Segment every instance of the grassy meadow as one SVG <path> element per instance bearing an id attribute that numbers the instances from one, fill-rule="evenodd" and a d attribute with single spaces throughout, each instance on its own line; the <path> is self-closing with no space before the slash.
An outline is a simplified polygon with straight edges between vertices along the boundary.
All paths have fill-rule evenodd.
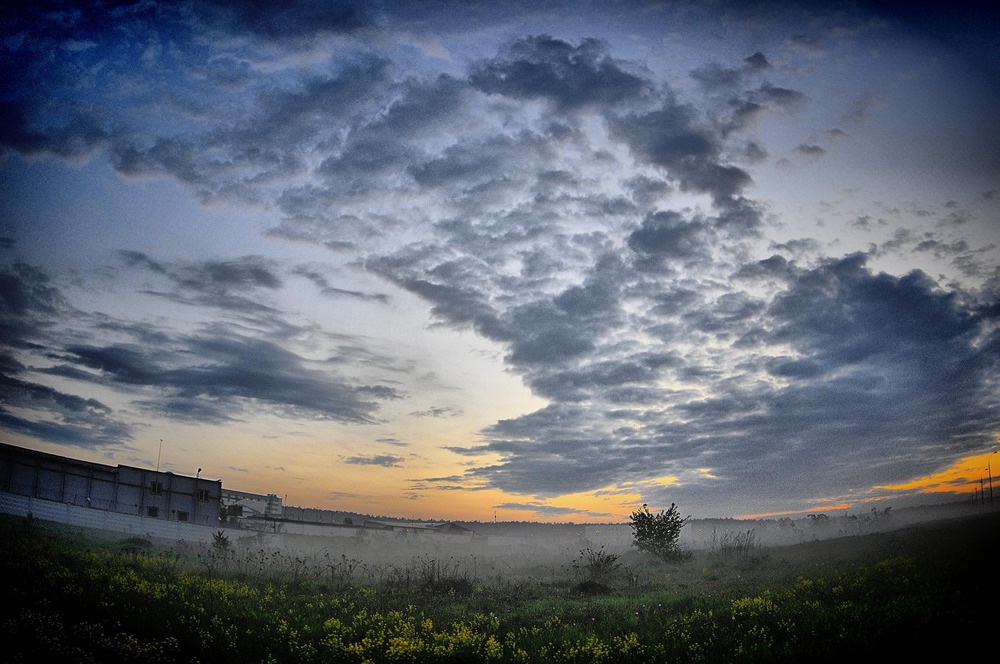
<path id="1" fill-rule="evenodd" d="M 752 529 L 728 534 L 682 561 L 666 563 L 630 548 L 613 551 L 581 541 L 570 553 L 488 553 L 403 546 L 397 550 L 359 538 L 341 538 L 328 549 L 274 551 L 251 540 L 230 541 L 222 532 L 211 545 L 152 541 L 81 530 L 30 519 L 0 516 L 4 592 L 0 626 L 5 662 L 609 662 L 843 662 L 852 657 L 892 656 L 893 661 L 943 650 L 950 661 L 995 653 L 1000 513 L 970 510 L 968 515 L 873 534 L 766 547 L 756 543 Z"/>

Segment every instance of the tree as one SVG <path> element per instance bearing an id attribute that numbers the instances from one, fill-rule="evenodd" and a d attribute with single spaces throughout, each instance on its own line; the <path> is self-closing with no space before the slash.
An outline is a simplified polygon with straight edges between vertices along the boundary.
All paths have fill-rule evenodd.
<path id="1" fill-rule="evenodd" d="M 630 516 L 635 546 L 643 551 L 651 553 L 665 561 L 677 561 L 688 557 L 679 546 L 678 541 L 682 527 L 690 517 L 681 517 L 678 509 L 673 502 L 668 510 L 661 510 L 657 515 L 650 512 L 647 504 L 644 503 L 641 509 L 634 511 Z"/>

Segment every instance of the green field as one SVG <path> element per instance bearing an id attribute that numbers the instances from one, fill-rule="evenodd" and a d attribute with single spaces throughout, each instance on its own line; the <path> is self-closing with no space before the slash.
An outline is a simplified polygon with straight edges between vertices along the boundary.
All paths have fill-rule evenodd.
<path id="1" fill-rule="evenodd" d="M 220 538 L 214 545 L 150 542 L 7 516 L 0 518 L 0 543 L 5 584 L 0 630 L 6 662 L 799 662 L 843 662 L 852 657 L 889 656 L 894 661 L 944 650 L 949 661 L 996 653 L 997 602 L 1000 513 L 977 513 L 970 508 L 969 515 L 875 534 L 764 548 L 747 539 L 729 541 L 670 564 L 632 550 L 611 552 L 582 545 L 574 555 L 508 559 L 419 551 L 391 560 L 357 542 L 344 543 L 341 550 L 274 551 Z"/>

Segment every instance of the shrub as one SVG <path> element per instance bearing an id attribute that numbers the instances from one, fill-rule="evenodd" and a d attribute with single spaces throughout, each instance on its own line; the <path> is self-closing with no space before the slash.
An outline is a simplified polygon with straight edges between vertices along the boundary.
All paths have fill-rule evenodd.
<path id="1" fill-rule="evenodd" d="M 609 590 L 606 585 L 621 567 L 618 554 L 606 552 L 603 546 L 598 550 L 588 547 L 580 551 L 581 557 L 573 561 L 572 568 L 578 577 L 582 576 L 583 580 L 574 587 L 577 591 L 587 594 Z"/>
<path id="2" fill-rule="evenodd" d="M 673 502 L 668 510 L 661 510 L 657 515 L 650 512 L 647 504 L 644 503 L 641 509 L 634 511 L 630 516 L 630 525 L 633 531 L 634 545 L 642 551 L 651 553 L 665 561 L 678 561 L 688 557 L 678 544 L 680 533 L 683 526 L 690 517 L 681 517 L 678 509 Z"/>
<path id="3" fill-rule="evenodd" d="M 721 558 L 729 558 L 743 562 L 752 562 L 758 559 L 762 546 L 756 539 L 756 530 L 752 528 L 745 531 L 725 532 L 718 540 L 714 529 L 712 538 L 711 549 L 714 554 Z"/>

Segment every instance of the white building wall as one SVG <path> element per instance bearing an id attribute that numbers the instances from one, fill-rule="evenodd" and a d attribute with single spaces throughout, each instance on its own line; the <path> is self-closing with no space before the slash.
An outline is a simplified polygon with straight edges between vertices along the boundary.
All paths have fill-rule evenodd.
<path id="1" fill-rule="evenodd" d="M 124 536 L 135 536 L 209 543 L 213 541 L 213 536 L 223 528 L 126 514 L 51 501 L 20 495 L 0 492 L 0 512 L 17 516 L 26 516 L 30 514 L 35 518 L 75 526 L 121 533 Z M 228 538 L 233 539 L 256 535 L 252 532 L 226 529 L 225 533 Z"/>

